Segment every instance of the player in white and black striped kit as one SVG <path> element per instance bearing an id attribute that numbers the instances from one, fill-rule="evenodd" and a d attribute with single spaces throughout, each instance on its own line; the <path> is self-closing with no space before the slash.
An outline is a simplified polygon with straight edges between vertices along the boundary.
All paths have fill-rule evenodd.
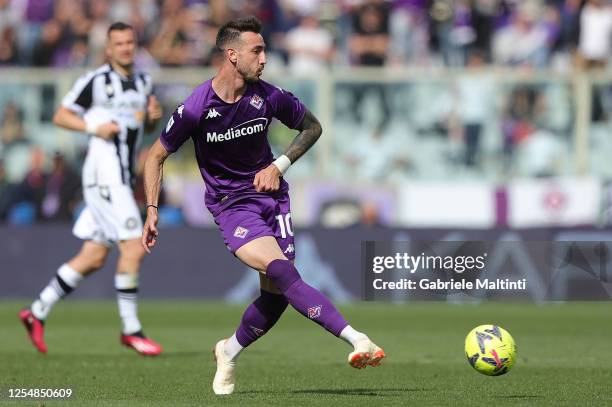
<path id="1" fill-rule="evenodd" d="M 54 116 L 54 123 L 66 129 L 85 132 L 91 135 L 82 173 L 83 191 L 86 205 L 75 224 L 72 232 L 84 242 L 80 252 L 68 262 L 60 266 L 55 276 L 28 309 L 22 310 L 19 315 L 27 329 L 33 344 L 41 353 L 48 351 L 44 339 L 44 322 L 52 306 L 76 287 L 83 277 L 101 268 L 105 263 L 112 244 L 117 244 L 120 252 L 115 279 L 120 317 L 122 321 L 121 343 L 144 355 L 158 355 L 162 350 L 161 346 L 144 336 L 137 312 L 138 273 L 145 252 L 140 243 L 142 221 L 133 194 L 135 152 L 145 130 L 152 130 L 162 115 L 161 107 L 153 94 L 152 80 L 149 75 L 135 70 L 133 66 L 137 45 L 133 27 L 118 21 L 108 28 L 106 51 L 108 63 L 78 79 Z"/>

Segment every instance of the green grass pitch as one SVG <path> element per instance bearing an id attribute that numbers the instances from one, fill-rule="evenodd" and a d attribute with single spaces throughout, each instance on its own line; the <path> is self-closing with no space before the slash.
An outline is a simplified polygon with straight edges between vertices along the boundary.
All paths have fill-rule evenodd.
<path id="1" fill-rule="evenodd" d="M 216 397 L 211 389 L 214 366 L 210 350 L 217 339 L 232 334 L 244 307 L 218 303 L 169 301 L 141 302 L 140 313 L 147 333 L 165 346 L 165 354 L 157 358 L 144 358 L 118 344 L 118 319 L 114 302 L 67 301 L 57 305 L 47 323 L 48 356 L 38 355 L 28 341 L 16 315 L 22 303 L 0 301 L 0 405 L 28 406 L 80 405 L 169 406 L 194 405 L 281 406 L 432 405 L 612 405 L 612 305 L 608 303 L 574 303 L 541 305 L 510 303 L 492 303 L 476 305 L 452 305 L 440 303 L 424 303 L 401 305 L 363 303 L 340 308 L 353 326 L 366 332 L 387 351 L 388 358 L 382 367 L 354 370 L 345 362 L 350 347 L 289 309 L 275 328 L 241 355 L 235 395 Z M 511 373 L 500 377 L 486 377 L 472 370 L 463 353 L 463 338 L 472 327 L 484 323 L 496 323 L 507 329 L 518 343 L 518 360 Z M 7 398 L 7 388 L 72 388 L 76 394 L 71 401 L 12 401 Z"/>

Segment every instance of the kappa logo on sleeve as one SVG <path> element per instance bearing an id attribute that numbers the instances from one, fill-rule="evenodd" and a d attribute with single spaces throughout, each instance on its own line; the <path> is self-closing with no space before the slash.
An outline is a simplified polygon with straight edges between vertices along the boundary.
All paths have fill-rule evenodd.
<path id="1" fill-rule="evenodd" d="M 184 107 L 184 105 L 180 105 L 177 109 L 177 112 L 180 118 L 182 118 Z"/>
<path id="2" fill-rule="evenodd" d="M 173 116 L 170 116 L 170 118 L 166 125 L 165 132 L 168 133 L 174 124 L 174 120 Z"/>
<path id="3" fill-rule="evenodd" d="M 251 96 L 250 105 L 251 105 L 257 109 L 260 110 L 263 104 L 263 100 L 264 101 L 259 95 L 255 94 Z"/>
<path id="4" fill-rule="evenodd" d="M 249 230 L 243 227 L 239 226 L 237 226 L 233 234 L 235 238 L 236 237 L 242 239 L 244 239 L 247 235 L 249 231 Z"/>

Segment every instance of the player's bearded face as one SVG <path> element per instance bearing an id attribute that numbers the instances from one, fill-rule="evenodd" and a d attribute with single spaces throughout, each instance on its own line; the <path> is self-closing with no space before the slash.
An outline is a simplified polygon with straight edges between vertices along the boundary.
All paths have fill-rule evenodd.
<path id="1" fill-rule="evenodd" d="M 134 31 L 130 29 L 125 30 L 119 30 L 111 31 L 110 35 L 107 41 L 106 51 L 108 59 L 112 62 L 126 67 L 133 66 L 136 48 L 136 41 Z"/>
<path id="2" fill-rule="evenodd" d="M 262 74 L 266 61 L 265 48 L 265 44 L 260 34 L 246 32 L 241 34 L 241 43 L 237 50 L 236 69 L 240 75 L 244 78 L 246 82 L 256 82 Z"/>

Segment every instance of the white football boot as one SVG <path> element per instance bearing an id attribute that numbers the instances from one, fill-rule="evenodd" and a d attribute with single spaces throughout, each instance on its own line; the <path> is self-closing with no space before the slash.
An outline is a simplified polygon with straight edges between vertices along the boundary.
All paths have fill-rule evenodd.
<path id="1" fill-rule="evenodd" d="M 368 337 L 356 343 L 355 350 L 348 355 L 348 363 L 353 367 L 359 369 L 363 369 L 369 365 L 375 367 L 380 365 L 382 359 L 386 357 L 384 350 L 371 341 Z"/>
<path id="2" fill-rule="evenodd" d="M 215 394 L 220 395 L 228 395 L 233 393 L 235 385 L 235 362 L 231 361 L 224 351 L 224 346 L 227 339 L 222 339 L 216 343 L 213 353 L 216 361 L 217 367 L 212 386 Z"/>

